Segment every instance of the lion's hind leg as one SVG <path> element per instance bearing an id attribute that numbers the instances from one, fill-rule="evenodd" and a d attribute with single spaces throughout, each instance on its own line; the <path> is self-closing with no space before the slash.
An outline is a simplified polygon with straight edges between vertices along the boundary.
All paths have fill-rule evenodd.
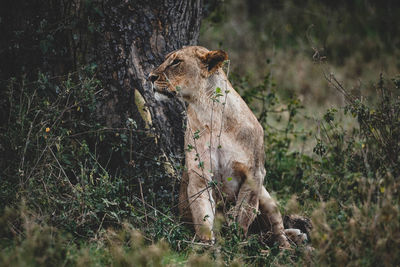
<path id="1" fill-rule="evenodd" d="M 241 187 L 235 207 L 235 211 L 234 212 L 237 222 L 244 232 L 244 235 L 248 235 L 247 234 L 249 227 L 255 219 L 257 215 L 259 201 L 258 200 L 258 195 L 251 184 L 245 182 Z"/>
<path id="2" fill-rule="evenodd" d="M 259 192 L 260 182 L 255 179 L 249 170 L 247 166 L 239 162 L 235 162 L 233 166 L 235 176 L 241 178 L 242 182 L 237 198 L 235 206 L 234 215 L 237 222 L 244 232 L 244 235 L 248 235 L 247 234 L 249 227 L 256 218 L 259 204 Z"/>

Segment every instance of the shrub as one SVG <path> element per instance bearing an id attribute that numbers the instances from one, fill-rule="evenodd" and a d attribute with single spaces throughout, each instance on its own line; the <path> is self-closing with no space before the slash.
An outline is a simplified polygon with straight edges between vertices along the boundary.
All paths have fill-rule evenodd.
<path id="1" fill-rule="evenodd" d="M 172 214 L 171 208 L 156 203 L 167 203 L 175 193 L 164 172 L 161 159 L 153 147 L 149 147 L 148 143 L 154 142 L 154 138 L 145 130 L 141 130 L 134 120 L 128 120 L 124 128 L 111 128 L 104 126 L 97 116 L 95 106 L 99 104 L 98 95 L 102 88 L 95 75 L 96 66 L 88 66 L 77 72 L 61 77 L 52 78 L 40 72 L 37 81 L 28 83 L 24 80 L 11 79 L 8 83 L 7 90 L 3 91 L 6 101 L 1 102 L 8 117 L 1 122 L 0 142 L 2 158 L 0 165 L 2 174 L 0 211 L 4 211 L 5 205 L 14 206 L 24 199 L 31 210 L 35 211 L 43 221 L 67 231 L 78 237 L 96 237 L 103 228 L 120 225 L 123 220 L 128 219 L 135 224 L 141 224 L 149 218 L 154 218 L 155 210 L 159 209 Z M 140 136 L 146 142 L 138 142 Z"/>
<path id="2" fill-rule="evenodd" d="M 331 83 L 348 98 L 348 105 L 344 108 L 344 112 L 357 118 L 358 126 L 349 137 L 339 126 L 332 123 L 333 119 L 327 112 L 325 116 L 325 122 L 329 126 L 324 128 L 322 142 L 326 150 L 321 160 L 320 171 L 322 179 L 315 184 L 316 188 L 327 202 L 314 211 L 313 218 L 315 229 L 312 236 L 313 243 L 317 249 L 316 252 L 318 263 L 334 265 L 371 266 L 382 265 L 389 266 L 398 265 L 400 261 L 399 240 L 400 227 L 399 186 L 399 150 L 400 146 L 398 117 L 400 112 L 399 100 L 394 89 L 397 85 L 394 79 L 394 86 L 388 82 L 386 86 L 382 74 L 376 87 L 379 97 L 376 101 L 368 102 L 364 99 L 356 98 L 349 94 L 345 88 L 332 77 Z"/>

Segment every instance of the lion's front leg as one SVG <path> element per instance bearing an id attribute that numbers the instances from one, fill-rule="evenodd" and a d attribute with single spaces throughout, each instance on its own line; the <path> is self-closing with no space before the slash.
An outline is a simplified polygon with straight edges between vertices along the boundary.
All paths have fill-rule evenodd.
<path id="1" fill-rule="evenodd" d="M 215 214 L 215 204 L 212 192 L 212 188 L 209 184 L 207 179 L 192 171 L 189 175 L 189 183 L 187 189 L 188 196 L 188 200 L 196 233 L 199 238 L 204 241 L 210 242 L 214 241 L 213 225 Z"/>

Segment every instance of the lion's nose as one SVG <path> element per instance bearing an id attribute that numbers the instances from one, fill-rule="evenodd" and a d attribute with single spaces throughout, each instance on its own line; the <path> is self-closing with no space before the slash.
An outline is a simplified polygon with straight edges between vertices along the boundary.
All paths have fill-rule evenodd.
<path id="1" fill-rule="evenodd" d="M 159 77 L 158 75 L 151 73 L 150 73 L 148 78 L 152 83 L 156 81 Z"/>

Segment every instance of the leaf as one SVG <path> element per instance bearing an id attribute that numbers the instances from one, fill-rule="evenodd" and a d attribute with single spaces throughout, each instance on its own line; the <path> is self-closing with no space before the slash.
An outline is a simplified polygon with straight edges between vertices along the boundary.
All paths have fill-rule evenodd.
<path id="1" fill-rule="evenodd" d="M 199 167 L 203 169 L 204 167 L 204 161 L 200 161 L 198 165 Z"/>
<path id="2" fill-rule="evenodd" d="M 195 139 L 199 139 L 200 137 L 200 130 L 196 130 L 194 133 L 193 138 Z"/>
<path id="3" fill-rule="evenodd" d="M 117 205 L 117 202 L 113 201 L 109 201 L 108 199 L 102 198 L 100 199 L 102 199 L 104 204 L 108 207 L 110 206 L 114 206 Z"/>
<path id="4" fill-rule="evenodd" d="M 234 178 L 230 177 L 225 178 L 228 180 L 226 181 L 232 181 L 232 179 Z"/>
<path id="5" fill-rule="evenodd" d="M 125 143 L 129 140 L 128 139 L 127 135 L 123 134 L 120 135 L 121 140 Z"/>

